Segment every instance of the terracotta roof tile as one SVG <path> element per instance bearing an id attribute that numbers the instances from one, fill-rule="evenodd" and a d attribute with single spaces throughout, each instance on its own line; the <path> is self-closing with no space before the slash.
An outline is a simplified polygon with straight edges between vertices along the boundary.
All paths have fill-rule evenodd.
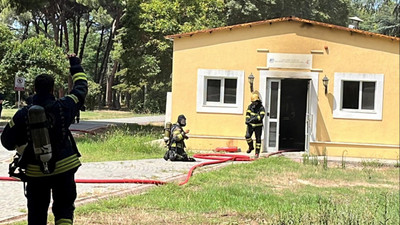
<path id="1" fill-rule="evenodd" d="M 349 28 L 341 26 L 310 20 L 300 18 L 296 17 L 285 17 L 281 18 L 260 21 L 240 24 L 228 26 L 209 29 L 201 30 L 185 33 L 170 35 L 164 37 L 168 39 L 173 39 L 192 36 L 196 34 L 206 33 L 210 33 L 218 31 L 226 30 L 230 29 L 230 30 L 239 28 L 248 27 L 266 24 L 270 24 L 279 22 L 288 21 L 293 21 L 307 23 L 324 27 L 356 33 L 364 34 L 366 35 L 396 40 L 400 41 L 400 37 L 397 37 L 385 35 L 357 29 Z"/>

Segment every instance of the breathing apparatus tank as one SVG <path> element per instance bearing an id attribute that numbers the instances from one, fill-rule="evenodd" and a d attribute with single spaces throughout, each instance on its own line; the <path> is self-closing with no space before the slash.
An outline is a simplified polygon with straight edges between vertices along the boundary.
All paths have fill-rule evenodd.
<path id="1" fill-rule="evenodd" d="M 170 140 L 171 130 L 172 124 L 171 122 L 167 122 L 165 125 L 164 132 L 164 138 L 163 138 L 166 145 L 168 145 L 168 144 Z"/>
<path id="2" fill-rule="evenodd" d="M 43 164 L 43 173 L 48 174 L 50 173 L 49 169 L 48 164 L 52 156 L 52 149 L 49 135 L 47 118 L 45 113 L 45 109 L 41 106 L 37 105 L 34 105 L 29 108 L 28 113 L 28 118 L 31 136 L 33 144 L 34 151 L 36 158 L 40 160 Z"/>

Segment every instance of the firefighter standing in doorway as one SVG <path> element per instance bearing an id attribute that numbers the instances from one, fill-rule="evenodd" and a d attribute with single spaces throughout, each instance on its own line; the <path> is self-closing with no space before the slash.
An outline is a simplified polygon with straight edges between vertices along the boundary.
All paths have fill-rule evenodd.
<path id="1" fill-rule="evenodd" d="M 263 124 L 263 119 L 265 115 L 265 110 L 260 99 L 259 93 L 256 91 L 252 93 L 251 99 L 251 103 L 248 107 L 247 111 L 246 112 L 246 118 L 245 122 L 247 126 L 246 134 L 245 137 L 249 147 L 247 151 L 247 153 L 251 153 L 254 149 L 253 141 L 252 136 L 253 132 L 255 133 L 256 143 L 255 153 L 255 157 L 258 158 L 260 153 L 261 145 L 261 139 Z"/>
<path id="2" fill-rule="evenodd" d="M 165 160 L 178 161 L 195 161 L 195 159 L 188 156 L 184 149 L 186 147 L 184 141 L 184 140 L 189 138 L 187 135 L 188 132 L 189 134 L 189 130 L 185 131 L 183 129 L 186 125 L 186 117 L 183 115 L 179 115 L 176 124 L 173 124 L 170 130 L 170 137 L 167 144 L 168 145 L 168 149 L 164 157 Z"/>
<path id="3" fill-rule="evenodd" d="M 54 88 L 54 79 L 45 73 L 35 78 L 34 85 L 36 93 L 33 97 L 32 104 L 17 111 L 11 120 L 6 126 L 1 136 L 1 141 L 4 147 L 9 150 L 17 150 L 20 157 L 14 164 L 10 164 L 10 176 L 15 175 L 15 169 L 19 167 L 18 177 L 27 184 L 25 192 L 28 204 L 28 225 L 46 225 L 48 208 L 52 197 L 53 201 L 52 208 L 55 219 L 55 225 L 64 225 L 73 224 L 74 202 L 77 196 L 75 178 L 75 173 L 81 164 L 79 159 L 80 155 L 69 127 L 84 102 L 88 89 L 86 74 L 80 64 L 80 59 L 73 54 L 68 56 L 70 64 L 70 70 L 74 84 L 70 94 L 57 100 L 53 94 Z"/>

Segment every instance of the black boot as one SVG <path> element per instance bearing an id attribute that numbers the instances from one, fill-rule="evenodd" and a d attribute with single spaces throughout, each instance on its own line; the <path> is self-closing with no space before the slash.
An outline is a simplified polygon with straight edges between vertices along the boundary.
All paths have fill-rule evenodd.
<path id="1" fill-rule="evenodd" d="M 252 152 L 254 149 L 253 147 L 248 147 L 250 148 L 246 151 L 248 154 Z"/>
<path id="2" fill-rule="evenodd" d="M 261 149 L 256 149 L 255 158 L 259 158 L 260 150 Z"/>

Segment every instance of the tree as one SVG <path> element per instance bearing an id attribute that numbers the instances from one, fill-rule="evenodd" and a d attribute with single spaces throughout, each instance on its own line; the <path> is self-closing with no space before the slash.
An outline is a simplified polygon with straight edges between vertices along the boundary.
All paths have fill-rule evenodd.
<path id="1" fill-rule="evenodd" d="M 295 0 L 227 0 L 225 5 L 228 25 L 236 24 L 283 17 L 292 16 L 329 23 L 340 25 L 345 25 L 347 22 L 349 4 L 348 0 L 305 0 L 301 1 Z"/>
<path id="2" fill-rule="evenodd" d="M 400 23 L 399 16 L 400 8 L 399 3 L 394 0 L 352 0 L 350 9 L 352 14 L 356 15 L 364 21 L 360 25 L 360 29 L 383 34 L 395 36 L 400 36 Z"/>
<path id="3" fill-rule="evenodd" d="M 124 29 L 121 32 L 121 42 L 123 47 L 123 51 L 121 55 L 123 69 L 119 74 L 119 78 L 122 83 L 115 87 L 124 92 L 128 100 L 132 99 L 135 103 L 135 110 L 139 111 L 156 112 L 163 112 L 165 109 L 165 99 L 166 93 L 170 88 L 170 82 L 172 70 L 172 43 L 164 38 L 165 35 L 202 29 L 222 26 L 225 24 L 224 15 L 224 5 L 222 0 L 174 0 L 170 1 L 158 0 L 141 1 L 139 0 L 129 0 L 127 6 L 127 11 L 122 21 Z"/>
<path id="4" fill-rule="evenodd" d="M 15 76 L 26 78 L 26 90 L 33 92 L 33 82 L 35 77 L 43 73 L 53 76 L 55 80 L 55 87 L 59 88 L 65 86 L 69 72 L 67 69 L 68 67 L 68 63 L 62 49 L 56 46 L 53 40 L 48 39 L 43 36 L 36 37 L 30 38 L 21 43 L 17 42 L 14 42 L 1 61 L 0 68 L 0 83 L 6 92 L 13 92 Z"/>

